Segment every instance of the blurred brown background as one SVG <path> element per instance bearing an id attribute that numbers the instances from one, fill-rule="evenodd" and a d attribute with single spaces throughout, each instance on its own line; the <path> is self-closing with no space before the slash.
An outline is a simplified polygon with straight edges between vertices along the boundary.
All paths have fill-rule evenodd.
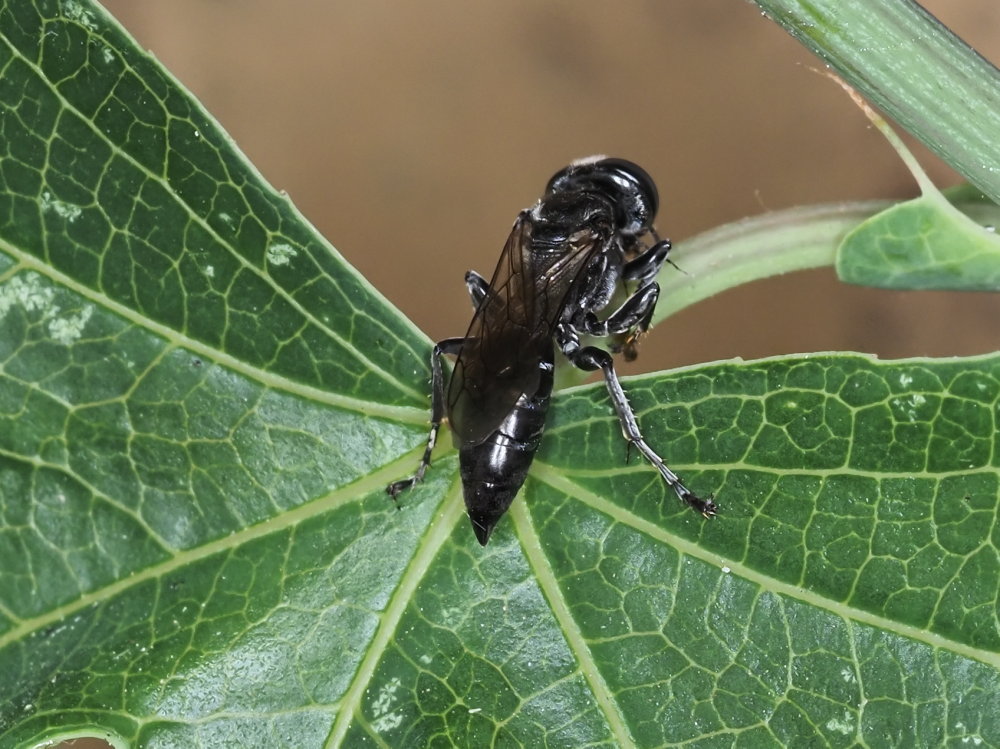
<path id="1" fill-rule="evenodd" d="M 736 0 L 493 2 L 430 0 L 420 3 L 233 0 L 110 0 L 105 3 L 133 35 L 201 99 L 273 186 L 287 191 L 306 216 L 378 288 L 434 339 L 464 333 L 471 311 L 461 276 L 470 266 L 489 276 L 517 211 L 535 201 L 552 172 L 579 156 L 605 152 L 638 161 L 658 180 L 662 202 L 658 227 L 675 241 L 744 216 L 803 203 L 914 196 L 916 185 L 891 149 L 838 87 L 809 69 L 820 63 L 749 3 Z M 888 357 L 979 353 L 996 349 L 1000 299 L 996 295 L 886 292 L 839 285 L 830 271 L 818 271 L 761 282 L 720 295 L 661 324 L 644 346 L 638 369 L 651 370 L 723 358 L 824 350 L 862 350 Z M 1000 60 L 1000 5 L 992 0 L 935 0 L 923 4 L 989 59 Z M 917 154 L 940 187 L 958 183 L 958 177 L 920 147 Z"/>

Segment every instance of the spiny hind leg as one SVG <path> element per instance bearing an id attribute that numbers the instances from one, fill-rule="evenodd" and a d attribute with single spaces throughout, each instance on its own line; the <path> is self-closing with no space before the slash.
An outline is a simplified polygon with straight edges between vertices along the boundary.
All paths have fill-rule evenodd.
<path id="1" fill-rule="evenodd" d="M 580 347 L 578 334 L 569 326 L 564 324 L 556 327 L 556 339 L 561 350 L 574 365 L 586 371 L 602 370 L 610 397 L 625 437 L 657 470 L 681 500 L 706 517 L 712 517 L 717 513 L 717 507 L 711 496 L 704 500 L 688 489 L 677 475 L 670 469 L 659 455 L 644 440 L 613 365 L 610 353 L 596 347 Z"/>
<path id="2" fill-rule="evenodd" d="M 387 486 L 386 491 L 395 500 L 398 495 L 422 480 L 427 469 L 431 463 L 431 455 L 436 444 L 437 438 L 441 423 L 444 417 L 444 381 L 441 360 L 444 355 L 457 354 L 465 340 L 464 338 L 449 338 L 438 342 L 433 348 L 431 357 L 432 383 L 432 398 L 431 425 L 425 450 L 416 471 L 412 476 L 393 482 Z"/>

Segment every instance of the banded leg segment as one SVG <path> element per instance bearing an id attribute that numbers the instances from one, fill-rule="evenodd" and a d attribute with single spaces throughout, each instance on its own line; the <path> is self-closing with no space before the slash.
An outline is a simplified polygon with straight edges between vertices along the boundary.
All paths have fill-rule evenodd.
<path id="1" fill-rule="evenodd" d="M 562 351 L 575 366 L 587 371 L 602 370 L 609 394 L 620 423 L 624 437 L 657 469 L 667 484 L 682 501 L 706 517 L 713 517 L 717 512 L 717 508 L 711 496 L 704 500 L 688 489 L 677 475 L 668 467 L 664 461 L 645 441 L 614 368 L 612 357 L 608 352 L 596 347 L 580 347 L 578 334 L 569 326 L 564 324 L 557 327 L 556 340 Z"/>
<path id="2" fill-rule="evenodd" d="M 432 387 L 431 425 L 425 450 L 415 473 L 410 477 L 394 482 L 387 486 L 386 490 L 394 499 L 403 491 L 420 482 L 431 463 L 431 455 L 436 443 L 439 430 L 445 414 L 444 380 L 441 361 L 443 355 L 457 355 L 465 341 L 465 338 L 449 338 L 438 342 L 433 348 L 431 357 Z"/>

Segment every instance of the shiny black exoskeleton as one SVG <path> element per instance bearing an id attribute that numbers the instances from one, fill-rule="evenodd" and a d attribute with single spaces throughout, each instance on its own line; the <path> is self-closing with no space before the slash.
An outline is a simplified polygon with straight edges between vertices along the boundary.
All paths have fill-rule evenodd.
<path id="1" fill-rule="evenodd" d="M 476 311 L 466 336 L 439 341 L 432 352 L 432 420 L 426 448 L 415 475 L 386 487 L 393 497 L 423 478 L 446 412 L 459 453 L 465 504 L 477 538 L 483 546 L 523 484 L 541 438 L 553 383 L 554 353 L 556 346 L 572 364 L 587 371 L 601 369 L 625 437 L 647 458 L 682 500 L 707 517 L 715 515 L 716 504 L 693 494 L 644 441 L 614 369 L 610 352 L 580 343 L 581 334 L 613 338 L 627 358 L 634 358 L 637 338 L 648 330 L 660 289 L 654 278 L 666 260 L 671 244 L 658 236 L 652 226 L 658 207 L 658 193 L 650 176 L 635 163 L 615 158 L 593 157 L 575 162 L 552 177 L 539 203 L 518 215 L 491 281 L 469 270 L 465 280 Z M 629 282 L 635 289 L 617 310 L 599 318 L 621 282 Z M 441 356 L 458 356 L 446 395 Z"/>

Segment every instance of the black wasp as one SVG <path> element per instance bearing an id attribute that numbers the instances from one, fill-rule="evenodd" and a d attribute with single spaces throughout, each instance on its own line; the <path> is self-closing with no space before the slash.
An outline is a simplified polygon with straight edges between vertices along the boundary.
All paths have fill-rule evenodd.
<path id="1" fill-rule="evenodd" d="M 666 260 L 672 244 L 658 236 L 652 225 L 658 208 L 658 192 L 650 176 L 639 166 L 627 160 L 597 156 L 575 162 L 552 176 L 540 201 L 518 215 L 490 283 L 472 270 L 464 277 L 476 312 L 465 336 L 438 341 L 432 352 L 432 417 L 427 446 L 415 475 L 386 487 L 393 497 L 423 479 L 446 410 L 459 454 L 465 504 L 477 538 L 483 546 L 523 484 L 541 438 L 553 384 L 554 352 L 557 347 L 574 366 L 587 371 L 601 369 L 625 438 L 651 462 L 680 499 L 709 518 L 717 512 L 714 501 L 697 497 L 644 441 L 613 366 L 611 353 L 600 348 L 581 345 L 580 336 L 613 337 L 613 350 L 624 350 L 625 358 L 634 358 L 636 341 L 649 327 L 660 289 L 654 278 Z M 597 314 L 607 306 L 620 282 L 630 282 L 636 288 L 618 309 L 602 319 Z M 458 356 L 446 395 L 441 355 Z"/>

